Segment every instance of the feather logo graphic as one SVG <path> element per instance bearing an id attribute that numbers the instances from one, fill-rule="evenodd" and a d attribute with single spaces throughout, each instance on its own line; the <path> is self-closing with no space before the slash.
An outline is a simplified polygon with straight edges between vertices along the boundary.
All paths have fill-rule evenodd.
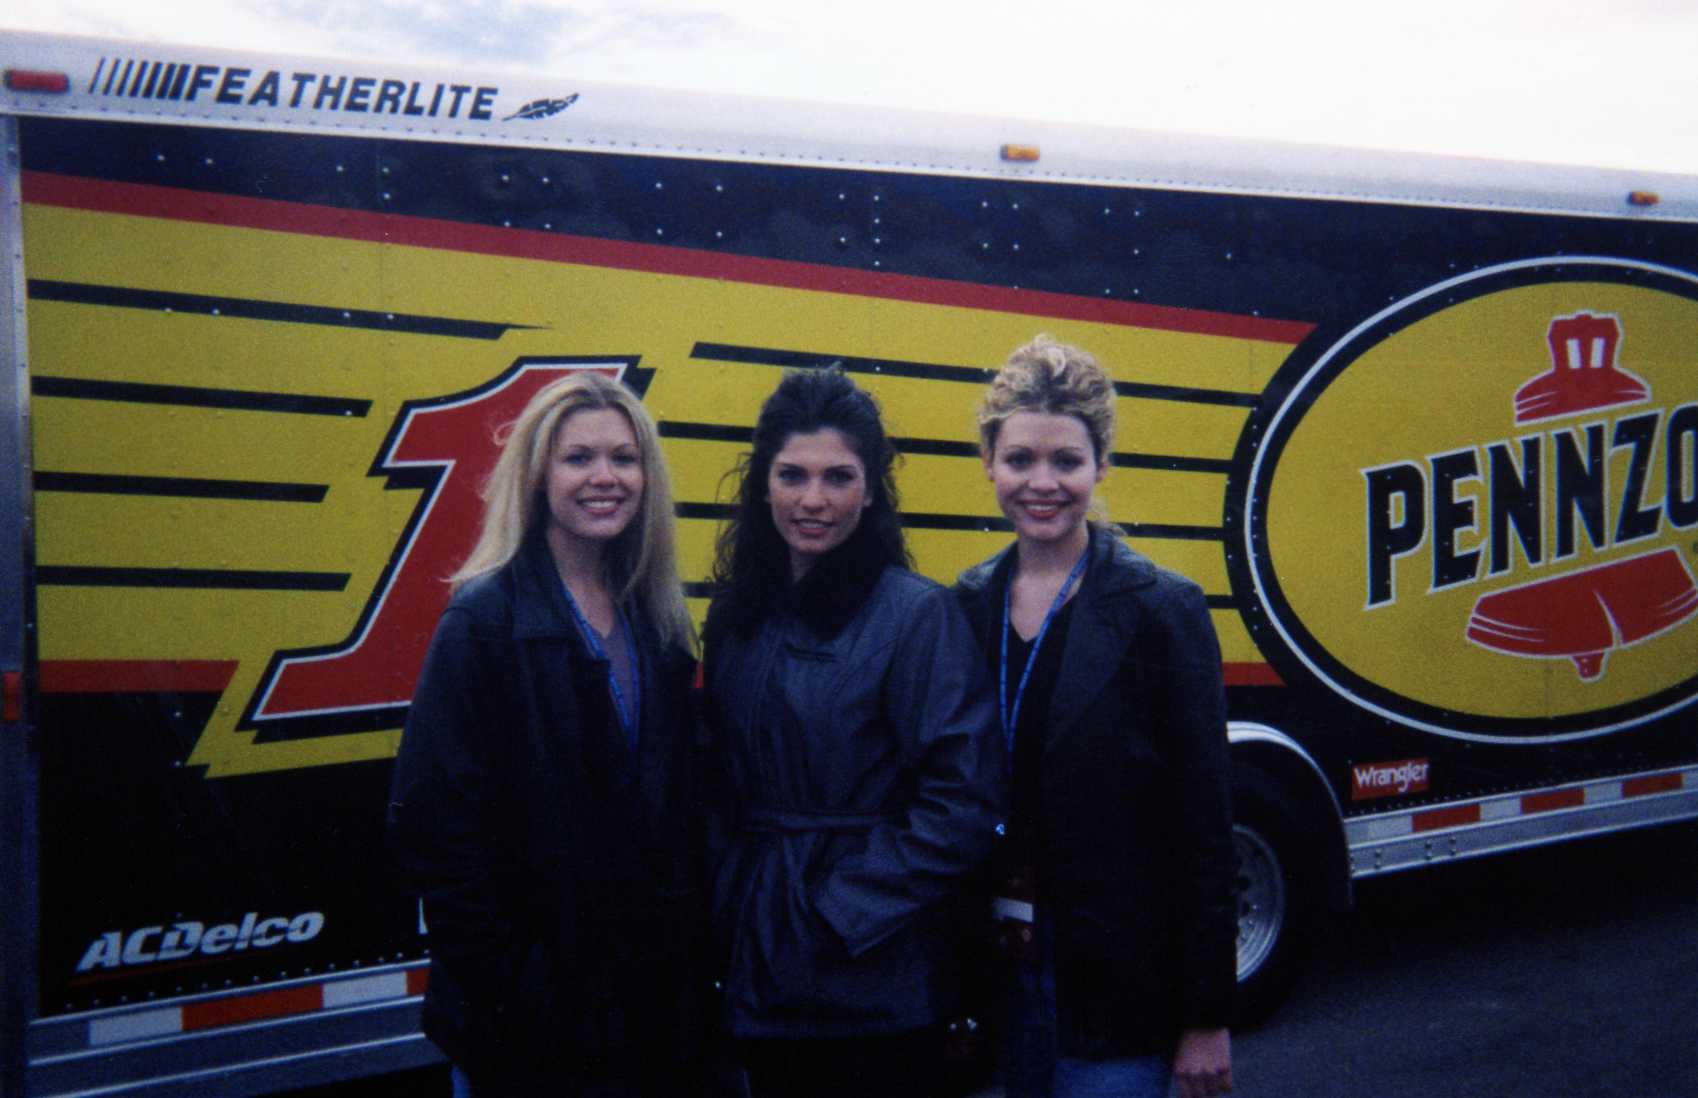
<path id="1" fill-rule="evenodd" d="M 563 98 L 545 98 L 534 100 L 525 104 L 512 114 L 502 120 L 509 121 L 518 119 L 531 120 L 546 118 L 561 113 L 574 104 L 579 98 L 579 93 L 573 93 Z"/>

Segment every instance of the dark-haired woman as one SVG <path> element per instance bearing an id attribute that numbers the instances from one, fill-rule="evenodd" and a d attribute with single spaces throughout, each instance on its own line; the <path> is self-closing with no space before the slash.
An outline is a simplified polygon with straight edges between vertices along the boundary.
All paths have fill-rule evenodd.
<path id="1" fill-rule="evenodd" d="M 1172 1082 L 1182 1098 L 1211 1098 L 1232 1089 L 1228 1016 L 1235 981 L 1235 920 L 1227 752 L 1219 650 L 1202 593 L 1197 585 L 1131 551 L 1112 528 L 1087 522 L 1113 440 L 1113 382 L 1088 354 L 1042 337 L 1015 352 L 993 380 L 978 414 L 983 465 L 1017 537 L 1012 548 L 964 574 L 956 587 L 998 684 L 1001 727 L 1011 746 L 1012 806 L 1008 832 L 995 860 L 1011 999 L 1005 1072 L 1008 1098 L 1165 1098 Z"/>
<path id="2" fill-rule="evenodd" d="M 947 1008 L 950 935 L 944 902 L 961 878 L 988 855 L 1001 814 L 1002 751 L 986 676 L 966 621 L 948 590 L 910 572 L 896 509 L 891 451 L 875 402 L 838 370 L 789 373 L 762 407 L 742 473 L 735 517 L 721 533 L 706 633 L 706 684 L 728 787 L 728 828 L 715 885 L 716 918 L 728 960 L 725 1007 L 755 1098 L 932 1095 L 941 1058 L 940 1019 Z"/>

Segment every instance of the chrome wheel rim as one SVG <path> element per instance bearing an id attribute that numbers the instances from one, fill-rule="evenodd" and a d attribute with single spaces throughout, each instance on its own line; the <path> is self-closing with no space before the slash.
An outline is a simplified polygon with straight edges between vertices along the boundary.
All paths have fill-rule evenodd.
<path id="1" fill-rule="evenodd" d="M 1234 842 L 1237 865 L 1237 907 L 1238 911 L 1237 962 L 1238 979 L 1242 982 L 1265 964 L 1280 936 L 1286 909 L 1285 886 L 1278 859 L 1271 845 L 1258 833 L 1242 826 L 1234 826 Z"/>

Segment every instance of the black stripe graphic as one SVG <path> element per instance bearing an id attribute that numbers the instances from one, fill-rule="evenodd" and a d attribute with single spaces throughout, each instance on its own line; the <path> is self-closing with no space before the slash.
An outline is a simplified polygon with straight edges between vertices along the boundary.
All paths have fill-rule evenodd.
<path id="1" fill-rule="evenodd" d="M 1197 387 L 1189 387 L 1122 381 L 1115 381 L 1114 386 L 1117 396 L 1233 407 L 1256 408 L 1260 399 L 1259 394 Z"/>
<path id="2" fill-rule="evenodd" d="M 216 389 L 117 381 L 77 379 L 38 374 L 31 379 L 31 394 L 41 397 L 55 397 L 283 413 L 362 417 L 368 414 L 372 401 L 359 399 L 284 393 Z"/>
<path id="3" fill-rule="evenodd" d="M 499 340 L 506 332 L 529 327 L 522 325 L 233 298 L 36 279 L 27 281 L 29 297 L 39 300 L 282 322 L 402 332 L 413 334 L 484 340 Z"/>
<path id="4" fill-rule="evenodd" d="M 736 442 L 746 444 L 752 442 L 752 427 L 669 420 L 663 420 L 657 426 L 658 434 L 663 437 L 710 441 Z"/>
<path id="5" fill-rule="evenodd" d="M 976 532 L 1013 532 L 1013 524 L 1005 517 L 912 512 L 903 512 L 899 515 L 903 527 L 911 529 Z M 1119 523 L 1120 527 L 1131 537 L 1194 541 L 1223 541 L 1225 536 L 1221 527 L 1169 524 Z M 731 518 L 735 505 L 721 503 L 679 502 L 674 505 L 675 516 L 682 519 L 713 520 L 720 521 Z"/>
<path id="6" fill-rule="evenodd" d="M 1191 541 L 1224 541 L 1226 535 L 1222 527 L 1181 524 L 1127 523 L 1123 522 L 1118 524 L 1131 537 Z"/>
<path id="7" fill-rule="evenodd" d="M 979 458 L 979 451 L 976 444 L 962 441 L 903 437 L 892 437 L 890 441 L 898 452 L 905 454 L 973 458 Z"/>
<path id="8" fill-rule="evenodd" d="M 701 599 L 711 598 L 713 591 L 713 583 L 705 581 L 687 581 L 682 584 L 686 598 Z M 1226 595 L 1205 595 L 1205 601 L 1208 608 L 1216 610 L 1236 610 L 1239 602 L 1233 595 Z"/>
<path id="9" fill-rule="evenodd" d="M 33 479 L 34 489 L 41 491 L 255 501 L 321 503 L 328 492 L 328 485 L 284 482 L 267 482 L 155 476 L 73 473 L 37 471 Z"/>
<path id="10" fill-rule="evenodd" d="M 1230 472 L 1232 464 L 1229 459 L 1204 458 L 1150 454 L 1119 452 L 1110 455 L 1110 465 L 1114 467 L 1191 472 L 1226 474 Z"/>
<path id="11" fill-rule="evenodd" d="M 675 502 L 674 507 L 675 517 L 682 519 L 724 520 L 730 518 L 734 511 L 734 506 L 730 504 L 683 502 Z"/>
<path id="12" fill-rule="evenodd" d="M 698 341 L 692 351 L 692 358 L 789 368 L 825 368 L 839 362 L 847 372 L 947 381 L 979 385 L 989 383 L 995 371 L 983 368 L 759 348 Z M 1224 390 L 1121 381 L 1113 383 L 1117 394 L 1124 397 L 1252 408 L 1259 403 L 1259 394 Z"/>
<path id="13" fill-rule="evenodd" d="M 762 348 L 704 342 L 697 342 L 692 351 L 692 357 L 709 360 L 790 368 L 825 368 L 838 363 L 848 372 L 981 384 L 987 383 L 993 375 L 991 371 L 980 368 Z"/>
<path id="14" fill-rule="evenodd" d="M 37 583 L 45 585 L 69 586 L 299 591 L 321 591 L 338 592 L 345 589 L 350 577 L 347 573 L 165 568 L 132 568 L 89 566 L 49 566 L 36 568 Z"/>
<path id="15" fill-rule="evenodd" d="M 1225 474 L 1231 471 L 1231 460 L 1170 455 L 1118 452 L 1110 455 L 1110 464 L 1114 467 Z M 663 437 L 748 444 L 752 441 L 752 428 L 739 426 L 668 420 L 658 424 L 658 433 Z M 917 455 L 979 458 L 977 443 L 948 440 L 907 437 L 892 437 L 891 442 L 900 453 Z"/>

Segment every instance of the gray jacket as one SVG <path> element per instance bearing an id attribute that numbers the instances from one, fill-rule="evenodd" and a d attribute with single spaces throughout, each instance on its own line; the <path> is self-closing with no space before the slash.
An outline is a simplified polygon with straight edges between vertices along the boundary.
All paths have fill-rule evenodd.
<path id="1" fill-rule="evenodd" d="M 727 1010 L 731 1031 L 739 1037 L 829 1037 L 901 1032 L 938 1022 L 947 1005 L 952 934 L 944 908 L 963 877 L 987 857 L 1005 807 L 1003 750 L 989 684 L 968 623 L 947 589 L 898 567 L 878 571 L 845 624 L 810 625 L 791 607 L 781 607 L 748 636 L 728 630 L 709 653 L 707 684 L 715 716 L 716 754 L 729 779 L 729 831 L 713 890 L 716 921 L 728 957 Z"/>

